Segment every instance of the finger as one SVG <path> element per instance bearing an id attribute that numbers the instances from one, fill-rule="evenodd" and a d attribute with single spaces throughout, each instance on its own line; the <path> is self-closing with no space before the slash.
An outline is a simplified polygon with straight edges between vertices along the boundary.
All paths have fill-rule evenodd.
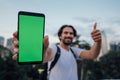
<path id="1" fill-rule="evenodd" d="M 101 38 L 101 35 L 97 35 L 99 36 L 94 36 L 92 37 L 94 41 L 95 40 Z"/>
<path id="2" fill-rule="evenodd" d="M 97 42 L 101 42 L 101 38 L 98 38 L 93 41 Z"/>
<path id="3" fill-rule="evenodd" d="M 96 29 L 97 24 L 96 21 L 93 27 L 93 30 L 97 30 Z"/>
<path id="4" fill-rule="evenodd" d="M 17 49 L 17 53 L 18 53 L 18 45 L 16 45 L 12 44 L 12 50 L 15 54 L 16 52 L 16 50 L 13 49 Z"/>
<path id="5" fill-rule="evenodd" d="M 13 45 L 16 47 L 18 47 L 18 42 L 17 38 L 13 37 Z"/>
<path id="6" fill-rule="evenodd" d="M 96 36 L 101 35 L 101 32 L 98 30 L 94 31 L 91 33 L 91 36 Z"/>
<path id="7" fill-rule="evenodd" d="M 18 34 L 17 30 L 16 32 L 13 33 L 13 36 L 17 38 Z"/>
<path id="8" fill-rule="evenodd" d="M 101 41 L 101 34 L 93 36 L 92 37 L 92 38 L 95 42 L 100 41 Z"/>
<path id="9" fill-rule="evenodd" d="M 95 31 L 91 32 L 91 36 L 101 35 L 101 32 L 98 30 L 93 30 Z"/>
<path id="10" fill-rule="evenodd" d="M 13 44 L 18 45 L 18 40 L 14 40 L 13 43 Z"/>
<path id="11" fill-rule="evenodd" d="M 17 60 L 17 54 L 14 54 L 12 57 L 13 60 Z"/>
<path id="12" fill-rule="evenodd" d="M 18 52 L 18 48 L 13 48 L 13 51 L 16 55 Z"/>

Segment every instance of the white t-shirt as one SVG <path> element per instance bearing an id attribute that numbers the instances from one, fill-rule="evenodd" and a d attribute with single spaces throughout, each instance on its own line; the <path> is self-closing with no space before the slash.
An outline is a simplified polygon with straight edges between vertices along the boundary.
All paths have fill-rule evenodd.
<path id="1" fill-rule="evenodd" d="M 52 69 L 49 76 L 49 80 L 78 80 L 77 68 L 77 64 L 74 56 L 70 49 L 68 50 L 70 51 L 68 51 L 64 49 L 60 46 L 59 45 L 60 51 L 61 51 L 60 56 L 57 62 L 53 68 Z M 79 58 L 80 52 L 81 54 L 82 49 L 74 47 L 71 47 L 77 58 L 78 56 Z M 53 53 L 56 53 L 57 49 L 56 45 L 54 45 L 49 48 L 52 48 L 55 52 Z M 49 64 L 50 67 L 51 62 L 52 61 L 48 62 Z"/>

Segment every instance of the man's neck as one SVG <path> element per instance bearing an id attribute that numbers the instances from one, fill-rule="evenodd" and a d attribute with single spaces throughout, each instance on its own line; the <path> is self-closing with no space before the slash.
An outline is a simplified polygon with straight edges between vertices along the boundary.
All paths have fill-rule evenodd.
<path id="1" fill-rule="evenodd" d="M 60 42 L 60 46 L 64 49 L 68 51 L 69 51 L 69 45 L 65 45 L 64 43 Z"/>

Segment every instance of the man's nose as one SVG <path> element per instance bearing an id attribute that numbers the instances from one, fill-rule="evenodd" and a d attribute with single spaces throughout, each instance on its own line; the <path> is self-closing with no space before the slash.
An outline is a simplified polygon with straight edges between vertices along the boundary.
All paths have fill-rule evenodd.
<path id="1" fill-rule="evenodd" d="M 71 33 L 68 33 L 67 36 L 72 36 Z"/>

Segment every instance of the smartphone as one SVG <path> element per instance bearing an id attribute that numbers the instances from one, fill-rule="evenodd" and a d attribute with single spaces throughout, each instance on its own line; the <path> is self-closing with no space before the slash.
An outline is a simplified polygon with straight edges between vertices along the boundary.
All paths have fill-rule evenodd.
<path id="1" fill-rule="evenodd" d="M 19 64 L 26 63 L 42 63 L 43 59 L 43 50 L 44 46 L 43 42 L 45 25 L 45 15 L 42 13 L 36 13 L 32 12 L 20 11 L 18 14 L 18 39 L 19 43 L 17 44 L 19 44 L 18 49 L 19 47 L 18 56 L 18 62 Z"/>

